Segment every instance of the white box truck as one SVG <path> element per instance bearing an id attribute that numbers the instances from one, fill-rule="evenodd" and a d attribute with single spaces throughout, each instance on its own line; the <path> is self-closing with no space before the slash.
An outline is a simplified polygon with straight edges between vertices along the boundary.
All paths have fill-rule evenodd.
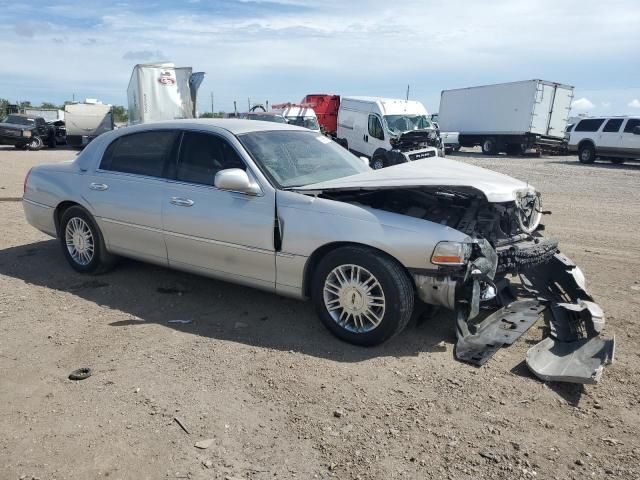
<path id="1" fill-rule="evenodd" d="M 196 108 L 197 92 L 205 74 L 201 72 L 193 72 L 191 67 L 175 67 L 173 63 L 161 63 L 157 64 L 139 64 L 134 66 L 127 92 L 129 125 L 165 120 L 197 118 Z"/>
<path id="2" fill-rule="evenodd" d="M 484 154 L 490 155 L 502 152 L 513 154 L 521 154 L 531 147 L 549 151 L 556 150 L 561 151 L 566 147 L 564 134 L 567 126 L 573 95 L 573 86 L 541 80 L 523 81 L 442 91 L 438 119 L 441 132 L 457 132 L 459 144 L 464 147 L 481 146 Z"/>
<path id="3" fill-rule="evenodd" d="M 371 167 L 377 169 L 401 163 L 443 155 L 441 141 L 424 105 L 417 101 L 371 97 L 342 97 L 338 111 L 336 141 L 354 153 L 369 158 Z"/>
<path id="4" fill-rule="evenodd" d="M 101 134 L 114 129 L 114 121 L 111 105 L 96 103 L 87 103 L 88 99 L 83 103 L 69 104 L 65 106 L 65 115 L 66 141 L 68 145 L 77 148 L 81 148 L 85 146 L 96 137 Z"/>

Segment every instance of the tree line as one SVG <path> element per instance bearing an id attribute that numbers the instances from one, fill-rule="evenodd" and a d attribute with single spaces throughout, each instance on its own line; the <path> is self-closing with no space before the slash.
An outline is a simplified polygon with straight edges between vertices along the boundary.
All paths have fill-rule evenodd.
<path id="1" fill-rule="evenodd" d="M 15 105 L 20 112 L 26 108 L 49 109 L 57 109 L 64 110 L 64 106 L 68 104 L 74 103 L 70 101 L 65 101 L 63 105 L 60 105 L 48 102 L 44 102 L 38 106 L 34 105 L 29 101 L 24 101 L 13 104 L 6 99 L 0 98 L 0 118 L 5 117 L 10 111 L 10 105 Z M 127 108 L 123 106 L 113 105 L 112 108 L 114 121 L 120 123 L 126 123 L 128 120 L 128 112 Z"/>

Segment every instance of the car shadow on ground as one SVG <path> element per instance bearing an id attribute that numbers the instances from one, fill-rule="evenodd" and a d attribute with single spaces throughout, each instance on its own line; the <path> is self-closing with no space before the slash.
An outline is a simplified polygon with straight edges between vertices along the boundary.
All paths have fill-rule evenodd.
<path id="1" fill-rule="evenodd" d="M 343 362 L 357 362 L 372 358 L 388 356 L 403 357 L 431 351 L 443 352 L 443 344 L 454 344 L 456 339 L 452 313 L 445 310 L 415 319 L 399 336 L 379 346 L 366 348 L 354 346 L 341 341 L 331 335 L 316 317 L 312 303 L 289 299 L 266 292 L 139 262 L 123 259 L 111 272 L 96 276 L 81 275 L 72 270 L 62 255 L 58 241 L 53 239 L 0 250 L 0 275 L 19 279 L 29 284 L 65 292 L 90 302 L 121 312 L 123 318 L 109 323 L 114 328 L 154 323 L 194 335 L 241 343 L 258 347 L 296 352 Z"/>

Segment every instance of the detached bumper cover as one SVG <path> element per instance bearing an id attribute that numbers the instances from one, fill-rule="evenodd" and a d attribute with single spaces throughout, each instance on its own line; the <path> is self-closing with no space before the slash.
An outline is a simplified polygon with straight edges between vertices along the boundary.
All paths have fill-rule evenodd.
<path id="1" fill-rule="evenodd" d="M 456 355 L 458 359 L 482 366 L 501 346 L 512 344 L 535 323 L 542 311 L 549 324 L 550 335 L 527 352 L 526 362 L 530 370 L 542 380 L 578 383 L 595 383 L 599 380 L 605 365 L 614 361 L 615 340 L 599 338 L 605 321 L 603 312 L 586 290 L 584 277 L 580 269 L 569 259 L 561 253 L 555 253 L 549 261 L 522 270 L 520 275 L 524 292 L 517 296 L 530 298 L 513 301 L 478 322 L 473 321 L 477 308 L 467 302 L 459 303 L 456 309 L 457 336 Z"/>

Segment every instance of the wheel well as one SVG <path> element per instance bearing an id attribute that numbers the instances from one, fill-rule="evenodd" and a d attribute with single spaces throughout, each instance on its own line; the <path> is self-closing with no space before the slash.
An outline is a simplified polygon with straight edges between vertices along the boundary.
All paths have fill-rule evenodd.
<path id="1" fill-rule="evenodd" d="M 579 149 L 588 144 L 595 148 L 595 143 L 590 139 L 584 139 L 578 143 L 578 149 Z"/>
<path id="2" fill-rule="evenodd" d="M 65 211 L 69 208 L 73 206 L 77 206 L 82 207 L 82 206 L 75 202 L 71 201 L 64 201 L 59 204 L 54 211 L 54 221 L 57 235 L 60 236 L 60 223 L 63 215 Z"/>
<path id="3" fill-rule="evenodd" d="M 306 262 L 303 275 L 303 294 L 307 297 L 311 297 L 311 284 L 314 272 L 321 260 L 330 252 L 340 248 L 352 246 L 357 247 L 362 247 L 379 253 L 397 262 L 411 281 L 411 284 L 415 286 L 412 278 L 406 267 L 397 259 L 383 250 L 365 244 L 354 242 L 334 242 L 322 246 L 315 250 Z"/>

